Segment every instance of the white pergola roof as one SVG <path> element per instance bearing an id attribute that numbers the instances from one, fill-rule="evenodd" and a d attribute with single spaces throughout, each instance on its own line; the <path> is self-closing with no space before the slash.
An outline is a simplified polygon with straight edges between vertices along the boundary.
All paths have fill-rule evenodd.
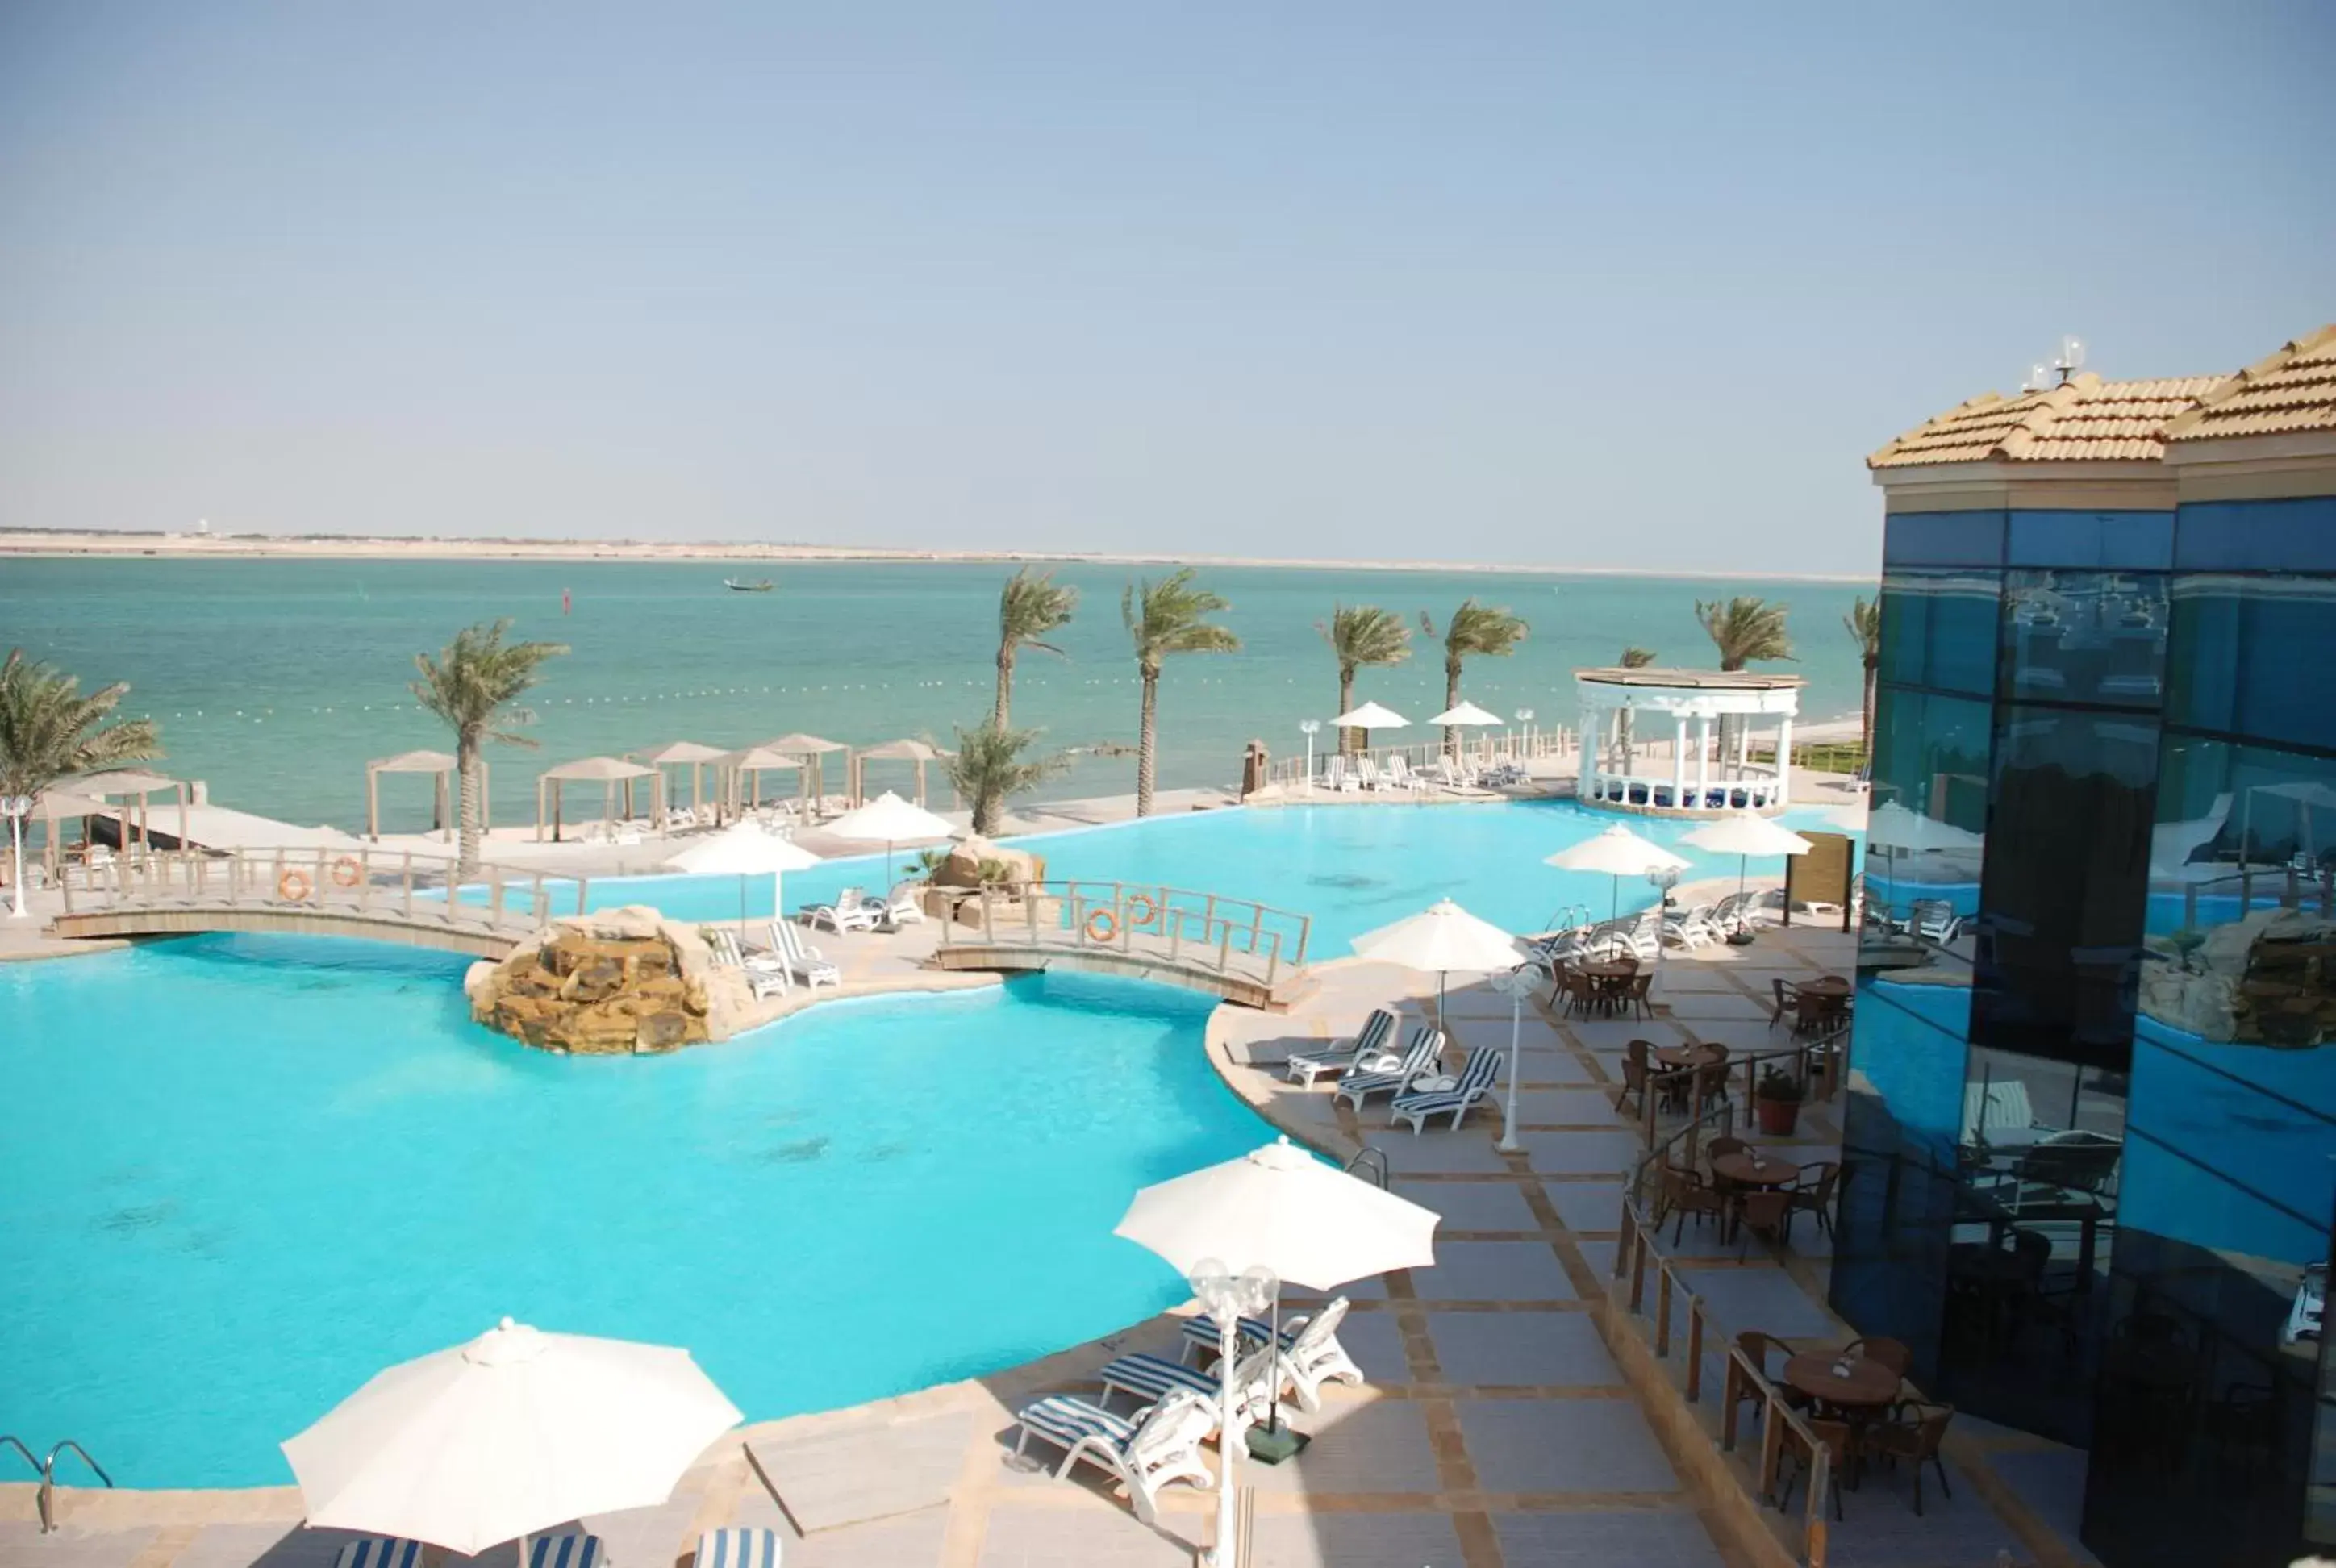
<path id="1" fill-rule="evenodd" d="M 1591 715 L 1624 709 L 1691 718 L 1728 716 L 1796 716 L 1805 678 L 1793 675 L 1678 668 L 1608 667 L 1574 670 L 1578 698 L 1586 721 Z"/>

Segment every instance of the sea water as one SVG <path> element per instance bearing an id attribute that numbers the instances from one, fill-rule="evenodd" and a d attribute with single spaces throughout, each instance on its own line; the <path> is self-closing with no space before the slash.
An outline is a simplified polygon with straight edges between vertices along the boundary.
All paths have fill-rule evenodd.
<path id="1" fill-rule="evenodd" d="M 128 681 L 127 712 L 161 723 L 170 774 L 206 780 L 218 802 L 303 824 L 362 825 L 365 760 L 417 747 L 450 749 L 448 732 L 411 696 L 414 658 L 475 620 L 511 617 L 513 636 L 568 643 L 514 725 L 538 749 L 490 747 L 496 821 L 531 821 L 536 772 L 549 763 L 686 739 L 732 746 L 801 730 L 857 745 L 921 735 L 950 745 L 954 726 L 978 724 L 992 704 L 998 590 L 1009 567 L 943 563 L 537 562 L 0 558 L 0 649 L 18 645 L 95 685 Z M 1376 604 L 1437 625 L 1470 595 L 1525 617 L 1533 633 L 1514 656 L 1469 663 L 1465 695 L 1504 717 L 1529 707 L 1539 728 L 1576 722 L 1571 670 L 1612 662 L 1626 645 L 1647 646 L 1664 662 L 1709 664 L 1712 648 L 1693 614 L 1696 600 L 1747 593 L 1789 604 L 1799 662 L 1777 667 L 1806 677 L 1806 718 L 1854 715 L 1862 694 L 1857 650 L 1841 622 L 1858 589 L 1834 583 L 1206 567 L 1200 579 L 1231 601 L 1222 619 L 1243 639 L 1240 653 L 1170 659 L 1160 696 L 1161 786 L 1232 784 L 1251 737 L 1281 756 L 1303 752 L 1299 721 L 1336 713 L 1336 669 L 1318 628 L 1338 604 Z M 1076 565 L 1056 573 L 1083 594 L 1076 618 L 1056 637 L 1066 657 L 1029 651 L 1020 658 L 1013 717 L 1058 748 L 1134 745 L 1139 691 L 1119 602 L 1125 584 L 1173 569 Z M 1419 721 L 1445 706 L 1441 648 L 1420 637 L 1409 663 L 1362 672 L 1357 691 Z M 1128 793 L 1134 784 L 1132 755 L 1085 755 L 1039 798 Z M 429 826 L 430 782 L 393 775 L 384 782 L 384 825 L 406 831 Z M 871 784 L 908 790 L 908 764 L 871 765 Z M 772 594 L 727 592 L 724 576 L 775 577 Z M 571 813 L 599 816 L 599 791 L 572 790 Z"/>

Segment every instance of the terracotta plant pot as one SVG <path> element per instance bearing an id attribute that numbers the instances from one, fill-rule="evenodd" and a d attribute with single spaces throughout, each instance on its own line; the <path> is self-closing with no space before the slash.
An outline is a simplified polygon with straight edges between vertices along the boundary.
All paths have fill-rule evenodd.
<path id="1" fill-rule="evenodd" d="M 1772 1136 L 1790 1136 L 1796 1130 L 1801 1102 L 1797 1100 L 1784 1100 L 1756 1096 L 1755 1103 L 1757 1119 L 1762 1134 Z"/>

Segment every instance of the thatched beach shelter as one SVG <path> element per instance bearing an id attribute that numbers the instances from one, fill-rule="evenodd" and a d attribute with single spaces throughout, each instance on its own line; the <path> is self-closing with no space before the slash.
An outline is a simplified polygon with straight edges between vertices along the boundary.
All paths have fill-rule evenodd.
<path id="1" fill-rule="evenodd" d="M 565 784 L 598 782 L 604 785 L 604 821 L 615 821 L 617 784 L 627 784 L 628 803 L 631 783 L 640 779 L 656 780 L 655 801 L 659 833 L 663 833 L 663 774 L 657 767 L 605 755 L 579 759 L 547 769 L 539 776 L 535 838 L 542 840 L 548 800 L 554 842 L 560 842 L 561 815 L 560 790 Z"/>
<path id="2" fill-rule="evenodd" d="M 118 812 L 122 845 L 126 851 L 131 844 L 131 808 L 130 803 L 134 801 L 137 842 L 149 844 L 149 803 L 151 796 L 168 790 L 174 793 L 178 810 L 178 843 L 183 848 L 188 838 L 188 787 L 186 782 L 129 768 L 83 775 L 63 781 L 68 793 L 102 801 L 124 803 Z"/>
<path id="3" fill-rule="evenodd" d="M 759 805 L 761 799 L 761 774 L 774 771 L 793 771 L 802 775 L 805 765 L 800 756 L 784 754 L 767 746 L 750 746 L 717 758 L 721 797 L 731 815 L 736 815 L 752 805 Z M 747 787 L 747 775 L 753 775 L 751 788 Z"/>
<path id="4" fill-rule="evenodd" d="M 871 760 L 899 760 L 915 763 L 914 803 L 921 807 L 927 804 L 927 764 L 946 760 L 950 754 L 921 739 L 903 738 L 860 749 L 854 755 L 851 794 L 856 805 L 865 800 L 865 766 Z M 952 806 L 957 803 L 952 790 Z"/>
<path id="5" fill-rule="evenodd" d="M 434 775 L 433 829 L 452 842 L 455 835 L 453 791 L 460 763 L 453 755 L 430 750 L 413 750 L 366 763 L 366 836 L 376 842 L 379 838 L 379 777 L 384 774 L 419 774 Z M 480 820 L 483 825 L 492 822 L 488 793 L 488 765 L 482 760 L 480 765 Z"/>
<path id="6" fill-rule="evenodd" d="M 792 733 L 760 744 L 763 749 L 804 759 L 809 763 L 808 783 L 811 798 L 815 802 L 824 801 L 823 754 L 841 751 L 846 754 L 846 780 L 850 778 L 851 749 L 847 744 L 798 732 Z"/>
<path id="7" fill-rule="evenodd" d="M 678 739 L 642 752 L 627 754 L 628 759 L 658 767 L 687 765 L 690 770 L 690 802 L 693 813 L 704 810 L 704 769 L 708 765 L 720 763 L 728 754 L 719 747 Z"/>

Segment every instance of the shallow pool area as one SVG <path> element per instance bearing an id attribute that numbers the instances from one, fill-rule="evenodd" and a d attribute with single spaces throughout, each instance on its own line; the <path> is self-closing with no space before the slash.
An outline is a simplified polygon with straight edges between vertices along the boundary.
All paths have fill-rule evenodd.
<path id="1" fill-rule="evenodd" d="M 463 961 L 364 942 L 199 937 L 70 961 L 0 965 L 0 1055 L 11 1090 L 0 1115 L 0 1246 L 11 1280 L 0 1300 L 10 1429 L 81 1440 L 126 1487 L 261 1485 L 291 1479 L 276 1447 L 386 1363 L 457 1342 L 509 1313 L 545 1328 L 686 1345 L 753 1419 L 831 1407 L 1001 1368 L 1111 1330 L 1182 1300 L 1182 1284 L 1151 1254 L 1109 1233 L 1134 1188 L 1254 1147 L 1270 1131 L 1215 1079 L 1199 1045 L 1208 1001 L 1176 990 L 1083 977 L 1030 977 L 974 992 L 835 1004 L 723 1045 L 657 1058 L 568 1058 L 536 1053 L 469 1023 L 459 985 Z"/>

